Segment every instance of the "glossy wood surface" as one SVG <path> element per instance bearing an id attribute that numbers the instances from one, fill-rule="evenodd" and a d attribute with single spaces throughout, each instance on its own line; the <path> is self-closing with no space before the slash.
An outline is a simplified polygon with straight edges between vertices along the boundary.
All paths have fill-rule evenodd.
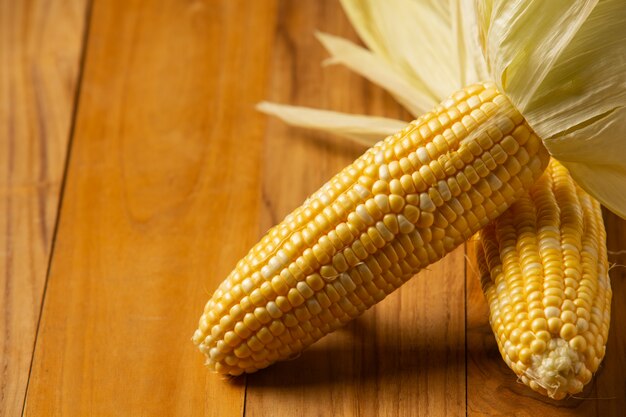
<path id="1" fill-rule="evenodd" d="M 57 416 L 201 416 L 622 416 L 626 407 L 626 308 L 626 222 L 606 212 L 606 220 L 614 296 L 612 324 L 605 363 L 588 389 L 579 397 L 557 403 L 537 395 L 519 383 L 500 357 L 487 320 L 487 307 L 475 274 L 470 245 L 459 248 L 353 322 L 306 350 L 301 356 L 248 376 L 229 379 L 206 372 L 202 357 L 190 340 L 205 301 L 235 263 L 268 229 L 361 152 L 361 148 L 327 135 L 288 127 L 255 111 L 254 105 L 263 100 L 398 118 L 410 117 L 385 92 L 342 67 L 320 65 L 327 55 L 312 35 L 317 29 L 359 41 L 336 0 L 165 0 L 19 1 L 0 0 L 0 67 L 1 201 L 4 257 L 0 258 L 0 331 L 4 337 L 0 353 L 0 415 Z"/>
<path id="2" fill-rule="evenodd" d="M 83 0 L 42 1 L 34 0 L 0 1 L 0 280 L 0 416 L 20 416 L 29 379 L 33 348 L 37 331 L 58 210 L 60 194 L 80 75 L 80 67 L 87 8 L 87 2 Z"/>

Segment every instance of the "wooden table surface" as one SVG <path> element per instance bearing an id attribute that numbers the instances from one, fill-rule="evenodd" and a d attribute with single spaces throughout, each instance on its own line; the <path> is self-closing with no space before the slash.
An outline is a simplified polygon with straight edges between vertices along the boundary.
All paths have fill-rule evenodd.
<path id="1" fill-rule="evenodd" d="M 289 128 L 254 111 L 254 104 L 266 100 L 401 118 L 409 116 L 383 91 L 341 67 L 320 67 L 326 54 L 311 34 L 317 29 L 357 40 L 337 0 L 0 0 L 0 249 L 0 415 L 5 416 L 453 416 L 625 416 L 626 410 L 626 302 L 626 222 L 606 212 L 614 297 L 612 323 L 606 359 L 591 385 L 582 395 L 558 403 L 539 396 L 520 384 L 501 359 L 487 321 L 487 308 L 471 263 L 467 263 L 463 246 L 410 281 L 406 286 L 341 330 L 323 339 L 293 361 L 281 363 L 249 376 L 228 379 L 206 372 L 202 357 L 190 340 L 205 301 L 242 255 L 269 228 L 359 153 L 360 149 L 321 134 Z"/>

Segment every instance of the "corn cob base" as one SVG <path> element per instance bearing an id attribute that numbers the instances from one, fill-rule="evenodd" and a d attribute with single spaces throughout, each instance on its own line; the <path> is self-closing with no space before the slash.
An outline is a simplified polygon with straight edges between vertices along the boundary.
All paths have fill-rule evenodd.
<path id="1" fill-rule="evenodd" d="M 606 235 L 599 203 L 576 185 L 565 168 L 553 159 L 546 172 L 527 194 L 514 203 L 511 208 L 481 232 L 477 251 L 482 287 L 490 308 L 490 321 L 503 359 L 527 386 L 557 400 L 582 391 L 585 384 L 589 382 L 604 356 L 609 327 L 611 294 L 606 247 Z"/>
<path id="2" fill-rule="evenodd" d="M 218 288 L 206 306 L 193 340 L 206 355 L 208 368 L 221 373 L 235 375 L 263 368 L 278 360 L 287 359 L 380 301 L 420 270 L 443 257 L 507 209 L 540 175 L 547 165 L 549 157 L 541 142 L 512 105 L 492 84 L 483 82 L 459 91 L 431 112 L 411 123 L 402 131 L 380 142 L 338 174 L 275 227 L 237 264 L 236 268 Z"/>

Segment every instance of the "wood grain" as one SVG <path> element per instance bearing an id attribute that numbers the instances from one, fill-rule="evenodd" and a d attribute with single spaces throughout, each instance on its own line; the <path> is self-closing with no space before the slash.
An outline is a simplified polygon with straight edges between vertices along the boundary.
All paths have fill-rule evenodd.
<path id="1" fill-rule="evenodd" d="M 328 56 L 312 35 L 316 29 L 358 41 L 337 0 L 94 0 L 86 23 L 87 0 L 0 1 L 0 128 L 7 139 L 0 142 L 2 237 L 0 308 L 2 312 L 0 362 L 0 416 L 20 415 L 26 394 L 25 416 L 143 415 L 269 416 L 621 416 L 626 408 L 626 336 L 620 323 L 626 318 L 626 256 L 626 222 L 606 212 L 614 299 L 612 325 L 605 362 L 582 397 L 555 403 L 520 385 L 499 355 L 473 264 L 465 262 L 463 247 L 418 275 L 383 302 L 293 359 L 245 377 L 228 379 L 209 373 L 190 339 L 206 300 L 236 262 L 264 232 L 361 152 L 360 148 L 331 136 L 291 128 L 257 113 L 253 105 L 263 100 L 405 119 L 410 117 L 388 94 L 342 67 L 319 65 Z M 72 112 L 76 119 L 56 236 L 53 229 Z M 88 25 L 78 109 L 74 107 L 82 33 Z M 30 378 L 28 373 L 40 307 L 42 312 Z M 54 244 L 43 308 L 41 302 L 52 239 Z"/>
<path id="2" fill-rule="evenodd" d="M 292 361 L 280 363 L 248 377 L 245 416 L 465 416 L 464 311 L 464 261 L 462 248 L 416 277 L 400 290 L 344 328 L 326 337 Z M 328 56 L 312 34 L 316 29 L 357 40 L 337 1 L 282 1 L 280 6 L 269 92 L 270 100 L 357 113 L 370 113 L 411 120 L 409 116 L 381 90 L 341 67 L 322 68 L 320 64 Z M 360 151 L 340 139 L 289 128 L 273 119 L 268 125 L 264 150 L 262 231 L 277 222 L 332 176 L 356 157 Z"/>
<path id="3" fill-rule="evenodd" d="M 607 233 L 607 248 L 609 252 L 610 275 L 613 294 L 611 318 L 611 326 L 607 346 L 607 353 L 596 376 L 595 383 L 597 387 L 597 415 L 602 417 L 607 416 L 623 416 L 626 409 L 626 328 L 623 323 L 626 319 L 626 263 L 626 220 L 620 218 L 607 210 L 603 210 L 603 214 Z"/>
<path id="4" fill-rule="evenodd" d="M 244 379 L 229 382 L 205 370 L 202 357 L 190 340 L 208 295 L 255 240 L 258 227 L 261 149 L 264 118 L 255 112 L 253 106 L 264 97 L 275 16 L 273 2 L 154 0 L 96 1 L 93 6 L 83 82 L 63 204 L 26 405 L 27 416 L 150 415 L 206 415 L 223 417 L 243 414 Z"/>
<path id="5" fill-rule="evenodd" d="M 468 244 L 467 295 L 467 398 L 468 416 L 512 416 L 521 417 L 554 416 L 616 417 L 623 416 L 626 408 L 626 338 L 619 320 L 626 316 L 626 309 L 621 301 L 626 299 L 626 275 L 624 267 L 614 267 L 610 272 L 613 292 L 612 321 L 605 359 L 592 381 L 581 394 L 561 401 L 555 401 L 534 392 L 521 383 L 501 358 L 495 339 L 488 322 L 488 307 L 481 289 L 476 267 L 471 261 L 474 259 L 474 244 Z M 605 212 L 605 221 L 607 233 L 607 246 L 610 252 L 623 250 L 626 239 L 626 222 L 611 213 Z M 614 263 L 626 264 L 626 257 L 622 255 L 610 255 L 609 260 Z"/>
<path id="6" fill-rule="evenodd" d="M 83 0 L 49 1 L 0 1 L 0 212 L 2 216 L 0 223 L 0 341 L 0 416 L 17 416 L 22 412 L 52 241 L 77 85 L 87 2 Z"/>

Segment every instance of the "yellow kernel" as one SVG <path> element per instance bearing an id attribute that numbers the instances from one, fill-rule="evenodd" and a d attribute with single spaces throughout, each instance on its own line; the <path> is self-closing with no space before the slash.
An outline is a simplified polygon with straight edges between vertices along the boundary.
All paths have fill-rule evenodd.
<path id="1" fill-rule="evenodd" d="M 350 213 L 349 213 L 347 218 L 348 222 L 348 224 L 354 228 L 354 229 L 359 230 L 363 229 L 366 225 L 361 218 L 355 213 L 357 212 L 352 212 Z M 306 255 L 307 251 L 311 250 L 307 248 L 302 255 Z"/>
<path id="2" fill-rule="evenodd" d="M 335 277 L 338 275 L 338 271 L 332 266 L 328 265 L 325 265 L 320 268 L 320 273 L 321 277 L 327 279 Z"/>
<path id="3" fill-rule="evenodd" d="M 395 178 L 399 178 L 402 174 L 402 171 L 399 162 L 396 160 L 390 162 L 388 166 L 391 176 Z"/>
<path id="4" fill-rule="evenodd" d="M 561 327 L 560 334 L 561 338 L 568 340 L 572 339 L 573 337 L 577 335 L 577 330 L 575 326 L 571 323 L 566 323 Z"/>
<path id="5" fill-rule="evenodd" d="M 565 294 L 561 288 L 555 288 L 554 286 L 550 288 L 547 288 L 543 293 L 547 296 L 555 296 L 562 300 L 565 298 Z M 558 284 L 561 285 L 561 283 Z"/>
<path id="6" fill-rule="evenodd" d="M 304 305 L 299 307 L 294 310 L 294 314 L 297 318 L 300 323 L 305 322 L 311 319 L 311 315 L 308 309 Z"/>
<path id="7" fill-rule="evenodd" d="M 361 219 L 365 224 L 370 225 L 374 223 L 375 221 L 374 219 L 368 211 L 364 204 L 360 204 L 356 207 L 355 212 Z"/>
<path id="8" fill-rule="evenodd" d="M 544 313 L 546 318 L 551 319 L 549 318 L 559 317 L 561 312 L 559 308 L 554 306 L 549 306 L 544 309 Z"/>
<path id="9" fill-rule="evenodd" d="M 519 352 L 519 359 L 522 363 L 527 364 L 530 362 L 532 355 L 532 351 L 528 348 L 522 348 Z"/>
<path id="10" fill-rule="evenodd" d="M 544 317 L 544 313 L 542 309 L 540 308 L 531 308 L 532 297 L 532 293 L 528 296 L 527 300 L 529 303 L 528 305 L 529 313 L 528 319 L 533 320 Z"/>
<path id="11" fill-rule="evenodd" d="M 571 300 L 565 299 L 567 300 L 564 300 L 561 308 L 562 310 L 566 310 L 571 312 L 575 312 L 576 310 L 576 306 Z"/>
<path id="12" fill-rule="evenodd" d="M 591 380 L 592 376 L 592 372 L 587 369 L 588 368 L 584 368 L 579 372 L 578 376 L 581 382 L 584 384 L 588 383 Z"/>
<path id="13" fill-rule="evenodd" d="M 290 303 L 293 307 L 296 307 L 300 305 L 304 302 L 304 299 L 298 290 L 294 288 L 291 288 L 288 293 L 287 297 Z"/>
<path id="14" fill-rule="evenodd" d="M 404 234 L 407 234 L 411 232 L 415 229 L 415 225 L 411 222 L 403 215 L 398 215 L 398 219 L 399 231 Z"/>
<path id="15" fill-rule="evenodd" d="M 383 213 L 388 213 L 390 210 L 389 197 L 385 194 L 379 194 L 375 195 L 374 200 L 380 209 Z"/>
<path id="16" fill-rule="evenodd" d="M 258 319 L 255 315 L 251 313 L 247 313 L 244 318 L 243 320 L 243 324 L 249 329 L 254 331 L 258 330 L 261 326 L 261 324 Z"/>
<path id="17" fill-rule="evenodd" d="M 251 302 L 249 297 L 247 296 L 243 298 L 242 298 L 240 302 L 240 305 L 243 310 L 247 312 L 248 312 L 254 309 L 254 305 Z"/>
<path id="18" fill-rule="evenodd" d="M 365 207 L 369 214 L 374 217 L 376 218 L 380 218 L 383 214 L 379 207 L 376 203 L 374 198 L 370 198 L 372 199 L 368 199 L 365 203 Z"/>
<path id="19" fill-rule="evenodd" d="M 530 349 L 533 354 L 540 354 L 544 352 L 546 348 L 546 342 L 540 339 L 536 339 L 531 342 Z"/>
<path id="20" fill-rule="evenodd" d="M 314 291 L 303 281 L 299 282 L 296 287 L 297 291 L 305 298 L 308 298 L 314 295 Z"/>
<path id="21" fill-rule="evenodd" d="M 266 344 L 270 343 L 273 339 L 273 336 L 267 327 L 264 327 L 258 331 L 256 335 L 256 336 L 262 343 Z"/>
<path id="22" fill-rule="evenodd" d="M 372 193 L 376 195 L 381 194 L 389 194 L 389 183 L 383 180 L 378 180 L 373 184 L 372 189 Z"/>
<path id="23" fill-rule="evenodd" d="M 560 331 L 563 323 L 562 322 L 560 318 L 554 317 L 552 317 L 548 319 L 548 328 L 551 333 L 555 334 L 559 334 Z"/>
<path id="24" fill-rule="evenodd" d="M 232 331 L 227 331 L 224 336 L 224 340 L 226 344 L 232 347 L 236 347 L 242 340 L 236 333 Z"/>
<path id="25" fill-rule="evenodd" d="M 576 323 L 577 318 L 576 314 L 572 311 L 563 311 L 561 314 L 561 320 L 566 323 Z"/>
<path id="26" fill-rule="evenodd" d="M 522 332 L 519 328 L 515 328 L 511 331 L 510 338 L 511 342 L 515 344 L 519 343 L 520 337 L 522 333 Z"/>
<path id="27" fill-rule="evenodd" d="M 406 219 L 412 223 L 416 223 L 420 215 L 420 211 L 416 206 L 412 205 L 406 205 L 403 210 L 403 214 L 406 218 Z"/>
<path id="28" fill-rule="evenodd" d="M 399 162 L 400 166 L 403 172 L 406 173 L 411 172 L 413 169 L 412 165 L 408 158 L 406 157 L 404 157 L 399 160 Z M 409 147 L 410 147 L 410 145 L 406 146 Z"/>
<path id="29" fill-rule="evenodd" d="M 320 305 L 323 309 L 327 309 L 331 304 L 331 302 L 327 295 L 323 292 L 319 292 L 315 296 Z"/>
<path id="30" fill-rule="evenodd" d="M 421 228 L 427 228 L 433 225 L 434 221 L 434 215 L 431 213 L 422 211 L 418 220 L 415 225 Z"/>
<path id="31" fill-rule="evenodd" d="M 271 317 L 269 313 L 266 308 L 261 307 L 257 307 L 254 311 L 254 316 L 258 319 L 260 323 L 265 324 L 271 321 Z"/>
<path id="32" fill-rule="evenodd" d="M 397 216 L 396 216 L 392 214 L 388 214 L 384 216 L 383 221 L 384 224 L 389 231 L 394 234 L 397 234 L 399 230 L 398 220 Z"/>
<path id="33" fill-rule="evenodd" d="M 580 335 L 576 335 L 578 336 L 573 337 L 569 342 L 571 348 L 579 352 L 584 352 L 587 348 L 587 343 L 584 337 Z"/>
<path id="34" fill-rule="evenodd" d="M 250 356 L 252 352 L 250 349 L 247 344 L 243 343 L 236 347 L 233 352 L 239 358 L 244 358 Z"/>
<path id="35" fill-rule="evenodd" d="M 411 175 L 412 180 L 414 185 L 417 192 L 419 192 L 423 191 L 428 188 L 428 186 L 425 180 L 422 176 L 419 171 L 414 171 Z"/>
<path id="36" fill-rule="evenodd" d="M 419 194 L 408 194 L 404 197 L 405 199 L 407 204 L 410 204 L 414 206 L 419 206 L 420 202 L 420 198 Z"/>
<path id="37" fill-rule="evenodd" d="M 298 320 L 297 319 L 293 314 L 289 313 L 285 315 L 283 321 L 286 327 L 294 327 L 298 324 Z"/>
<path id="38" fill-rule="evenodd" d="M 536 332 L 536 338 L 545 342 L 546 343 L 547 343 L 551 340 L 552 336 L 551 335 L 548 331 L 543 330 L 541 331 Z"/>
<path id="39" fill-rule="evenodd" d="M 561 305 L 562 301 L 561 297 L 555 296 L 547 296 L 543 298 L 543 304 L 546 306 L 553 306 L 557 307 Z"/>
<path id="40" fill-rule="evenodd" d="M 405 201 L 403 197 L 393 194 L 389 196 L 389 203 L 392 211 L 396 213 L 400 213 L 405 205 Z"/>
<path id="41" fill-rule="evenodd" d="M 588 330 L 589 326 L 589 325 L 588 321 L 583 318 L 578 318 L 576 322 L 576 326 L 578 330 L 579 333 L 582 333 Z"/>
<path id="42" fill-rule="evenodd" d="M 280 296 L 276 298 L 275 303 L 279 309 L 283 312 L 287 312 L 291 309 L 291 305 L 287 297 L 283 296 Z"/>
<path id="43" fill-rule="evenodd" d="M 521 343 L 527 346 L 529 346 L 531 343 L 535 338 L 534 334 L 530 331 L 527 331 L 522 334 L 520 339 Z"/>
<path id="44" fill-rule="evenodd" d="M 505 136 L 500 142 L 500 144 L 507 154 L 512 155 L 513 155 L 517 152 L 519 148 L 519 144 L 515 139 L 514 137 L 510 136 Z"/>
<path id="45" fill-rule="evenodd" d="M 407 175 L 403 175 L 400 179 L 400 182 L 404 191 L 404 193 L 413 193 L 416 191 L 414 182 L 411 175 L 405 174 Z"/>
<path id="46" fill-rule="evenodd" d="M 391 194 L 394 195 L 403 195 L 404 193 L 402 186 L 399 180 L 398 179 L 394 179 L 389 182 L 389 189 Z"/>
<path id="47" fill-rule="evenodd" d="M 531 327 L 532 331 L 536 333 L 543 330 L 547 330 L 548 326 L 547 322 L 545 318 L 535 318 L 532 322 Z"/>
<path id="48" fill-rule="evenodd" d="M 307 276 L 306 281 L 309 286 L 315 291 L 318 291 L 324 287 L 324 282 L 322 278 L 318 273 Z"/>
<path id="49" fill-rule="evenodd" d="M 430 188 L 428 191 L 428 195 L 437 208 L 438 207 L 442 205 L 443 205 L 444 201 L 439 191 L 435 188 Z"/>
<path id="50" fill-rule="evenodd" d="M 264 305 L 267 301 L 263 296 L 261 293 L 260 289 L 256 288 L 249 296 L 250 300 L 255 306 L 259 306 Z"/>
<path id="51" fill-rule="evenodd" d="M 376 248 L 381 248 L 385 245 L 386 241 L 385 240 L 381 235 L 379 231 L 374 227 L 370 227 L 367 231 L 367 235 L 370 239 L 374 246 L 374 248 L 372 248 L 372 253 L 376 253 Z"/>
<path id="52" fill-rule="evenodd" d="M 383 221 L 380 221 L 375 224 L 375 227 L 379 234 L 385 241 L 389 241 L 393 240 L 394 236 L 394 235 L 386 226 Z"/>
<path id="53" fill-rule="evenodd" d="M 316 315 L 320 313 L 322 310 L 322 308 L 319 303 L 315 298 L 311 298 L 306 301 L 306 305 L 309 311 L 312 315 Z"/>
<path id="54" fill-rule="evenodd" d="M 420 201 L 419 206 L 420 210 L 428 212 L 434 212 L 436 209 L 436 207 L 429 194 L 430 193 L 421 193 L 420 196 Z"/>
<path id="55" fill-rule="evenodd" d="M 275 302 L 273 301 L 272 301 L 267 304 L 265 308 L 266 308 L 269 315 L 274 319 L 279 318 L 282 316 L 282 312 Z"/>

